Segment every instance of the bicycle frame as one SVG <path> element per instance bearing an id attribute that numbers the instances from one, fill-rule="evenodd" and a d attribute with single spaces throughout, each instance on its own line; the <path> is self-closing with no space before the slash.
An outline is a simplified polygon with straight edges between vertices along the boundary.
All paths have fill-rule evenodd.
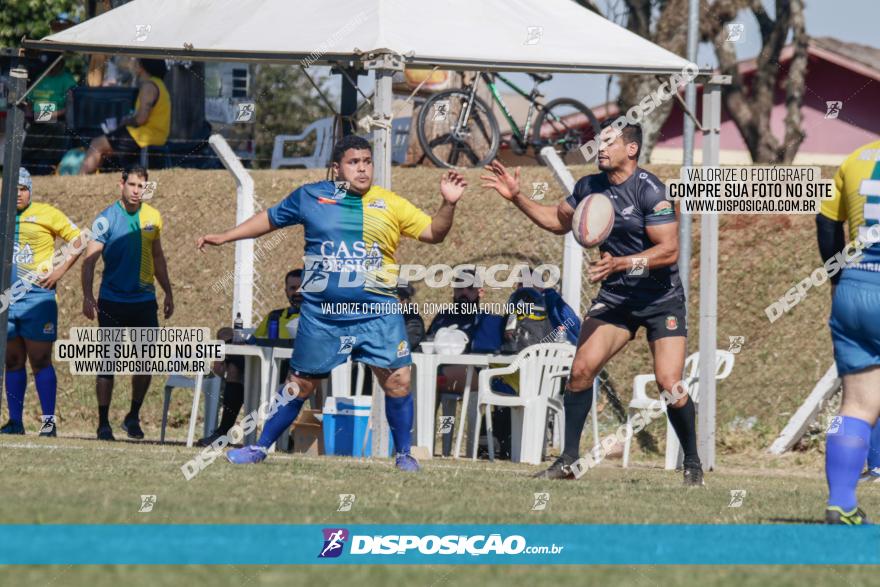
<path id="1" fill-rule="evenodd" d="M 529 109 L 523 129 L 521 131 L 500 94 L 497 85 L 490 75 L 482 72 L 480 75 L 486 81 L 494 100 L 499 106 L 511 129 L 512 133 L 520 147 L 525 148 L 528 146 L 528 140 L 529 132 L 532 121 L 532 116 L 537 106 L 539 109 L 541 105 L 537 100 L 537 90 L 538 82 L 534 86 L 531 93 L 527 93 L 511 81 L 500 74 L 494 74 L 497 78 L 514 91 L 529 101 Z"/>

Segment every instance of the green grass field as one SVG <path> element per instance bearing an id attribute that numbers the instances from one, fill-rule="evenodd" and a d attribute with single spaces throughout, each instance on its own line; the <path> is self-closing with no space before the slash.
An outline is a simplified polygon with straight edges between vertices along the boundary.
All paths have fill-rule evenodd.
<path id="1" fill-rule="evenodd" d="M 166 524 L 277 523 L 511 523 L 736 524 L 813 523 L 821 520 L 825 490 L 821 459 L 806 453 L 759 461 L 753 453 L 723 458 L 703 489 L 683 489 L 679 473 L 664 471 L 659 460 L 645 461 L 625 471 L 611 459 L 577 482 L 547 482 L 528 477 L 537 467 L 498 462 L 438 459 L 426 461 L 421 475 L 398 475 L 390 461 L 275 455 L 258 467 L 234 467 L 219 460 L 189 482 L 184 479 L 179 467 L 197 451 L 183 446 L 127 442 L 106 443 L 76 438 L 40 439 L 30 436 L 1 439 L 0 446 L 7 482 L 0 486 L 0 520 L 6 523 Z M 226 584 L 263 585 L 288 584 L 336 584 L 341 580 L 355 580 L 364 585 L 437 585 L 454 584 L 507 585 L 556 584 L 565 580 L 577 585 L 801 585 L 807 582 L 822 585 L 869 585 L 871 571 L 857 568 L 720 567 L 678 568 L 657 566 L 619 567 L 434 567 L 319 568 L 217 567 L 77 567 L 9 568 L 0 571 L 0 584 L 108 585 L 122 582 L 138 585 Z M 862 506 L 869 512 L 880 510 L 880 486 L 861 489 Z M 551 501 L 546 511 L 532 511 L 534 492 L 549 491 Z M 355 493 L 355 504 L 351 512 L 337 512 L 339 493 Z M 153 512 L 138 513 L 143 493 L 157 495 Z M 733 488 L 747 491 L 741 507 L 728 507 Z"/>
<path id="2" fill-rule="evenodd" d="M 820 435 L 812 434 L 801 451 L 773 459 L 764 452 L 832 361 L 827 322 L 830 302 L 827 285 L 812 292 L 796 309 L 771 325 L 763 309 L 819 265 L 813 218 L 808 216 L 725 216 L 720 220 L 718 348 L 727 348 L 729 335 L 746 336 L 732 375 L 718 386 L 718 471 L 708 476 L 706 489 L 683 491 L 678 475 L 661 470 L 660 452 L 636 449 L 634 469 L 624 470 L 612 459 L 577 483 L 549 483 L 528 479 L 533 467 L 434 459 L 419 476 L 399 476 L 388 462 L 278 456 L 257 468 L 236 469 L 219 461 L 188 483 L 179 467 L 196 453 L 181 446 L 131 443 L 100 444 L 93 440 L 96 423 L 94 378 L 73 376 L 60 364 L 57 417 L 62 438 L 43 441 L 35 437 L 41 411 L 31 382 L 25 406 L 26 438 L 0 438 L 0 467 L 6 478 L 0 489 L 0 523 L 632 523 L 807 523 L 820 521 L 825 497 Z M 344 581 L 367 585 L 653 585 L 880 585 L 868 568 L 818 567 L 449 567 L 427 567 L 286 567 L 87 567 L 5 568 L 0 571 L 0 585 L 338 585 Z M 232 294 L 225 284 L 233 267 L 233 246 L 196 255 L 193 243 L 199 235 L 228 228 L 234 222 L 234 183 L 225 171 L 168 170 L 150 175 L 160 183 L 154 202 L 165 220 L 163 239 L 178 308 L 164 326 L 207 326 L 213 330 L 230 323 Z M 403 242 L 398 257 L 400 263 L 561 263 L 562 239 L 544 234 L 500 198 L 479 188 L 479 170 L 465 173 L 472 186 L 458 210 L 453 231 L 441 246 Z M 118 175 L 101 175 L 84 178 L 35 177 L 35 200 L 55 204 L 79 224 L 86 224 L 118 194 Z M 280 277 L 302 259 L 302 229 L 294 228 L 258 259 L 257 315 L 284 304 Z M 437 208 L 439 170 L 394 168 L 394 190 L 430 212 Z M 643 333 L 607 366 L 624 406 L 629 399 L 633 375 L 651 371 L 651 362 Z M 254 171 L 258 203 L 266 208 L 302 183 L 324 178 L 323 170 Z M 69 327 L 93 325 L 82 316 L 78 266 L 59 284 L 59 327 L 65 336 Z M 699 222 L 694 222 L 689 350 L 698 348 Z M 155 377 L 141 415 L 147 438 L 158 438 L 162 378 Z M 179 440 L 186 432 L 191 395 L 174 393 L 169 420 L 169 437 Z M 130 395 L 128 377 L 119 377 L 110 418 L 118 437 Z M 553 204 L 565 196 L 544 167 L 523 168 L 522 182 L 547 181 L 551 187 L 544 204 Z M 415 302 L 447 302 L 450 291 L 419 286 Z M 866 511 L 880 515 L 880 486 L 859 491 Z M 339 493 L 353 493 L 358 497 L 351 513 L 336 513 Z M 547 511 L 531 512 L 534 492 L 549 491 L 552 497 Z M 158 503 L 152 513 L 138 513 L 142 494 L 156 494 Z M 605 401 L 597 407 L 604 425 L 618 426 Z M 663 179 L 678 175 L 678 166 L 649 166 Z M 727 507 L 734 488 L 747 491 L 742 507 Z M 489 289 L 485 301 L 504 302 L 511 291 Z M 664 424 L 649 430 L 661 453 Z M 595 171 L 581 166 L 571 170 L 576 177 Z M 584 304 L 594 289 L 584 288 Z"/>

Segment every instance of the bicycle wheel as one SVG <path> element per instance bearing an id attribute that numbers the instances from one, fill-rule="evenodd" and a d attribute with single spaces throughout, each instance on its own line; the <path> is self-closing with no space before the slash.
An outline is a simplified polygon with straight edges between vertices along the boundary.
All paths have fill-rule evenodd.
<path id="1" fill-rule="evenodd" d="M 547 103 L 538 114 L 535 120 L 532 139 L 536 155 L 545 146 L 553 146 L 556 151 L 566 164 L 572 164 L 583 163 L 583 157 L 579 152 L 580 148 L 599 134 L 600 128 L 598 120 L 589 108 L 576 100 L 565 98 L 560 98 Z"/>
<path id="2" fill-rule="evenodd" d="M 466 121 L 461 121 L 464 108 L 468 104 L 469 93 L 463 90 L 450 90 L 435 95 L 428 99 L 419 112 L 417 124 L 418 139 L 425 154 L 436 166 L 448 168 L 481 167 L 492 161 L 497 153 L 500 142 L 500 132 L 497 121 L 484 101 L 475 96 L 470 113 Z"/>

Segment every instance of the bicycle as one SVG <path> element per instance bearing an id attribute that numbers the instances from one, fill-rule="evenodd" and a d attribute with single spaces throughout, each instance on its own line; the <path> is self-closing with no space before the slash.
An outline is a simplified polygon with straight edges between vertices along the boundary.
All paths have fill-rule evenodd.
<path id="1" fill-rule="evenodd" d="M 530 73 L 535 85 L 528 94 L 502 75 L 479 72 L 472 82 L 463 87 L 438 93 L 426 100 L 418 115 L 417 126 L 418 139 L 425 154 L 435 166 L 450 168 L 481 167 L 491 162 L 497 154 L 501 143 L 501 135 L 497 119 L 485 101 L 476 95 L 479 80 L 484 80 L 511 129 L 509 145 L 513 152 L 519 155 L 525 154 L 531 146 L 536 153 L 544 146 L 552 145 L 564 160 L 599 133 L 599 123 L 592 111 L 575 99 L 559 98 L 544 104 L 538 86 L 552 79 L 552 75 Z M 498 79 L 530 102 L 525 124 L 522 128 L 518 126 L 499 92 L 494 78 Z M 537 112 L 535 119 L 531 121 L 533 112 Z"/>

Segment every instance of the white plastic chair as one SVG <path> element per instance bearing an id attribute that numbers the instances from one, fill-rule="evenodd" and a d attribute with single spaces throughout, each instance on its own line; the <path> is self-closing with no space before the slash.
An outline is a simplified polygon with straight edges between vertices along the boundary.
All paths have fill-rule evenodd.
<path id="1" fill-rule="evenodd" d="M 544 343 L 530 346 L 519 353 L 516 359 L 509 366 L 481 371 L 478 380 L 477 416 L 473 445 L 473 459 L 477 457 L 482 418 L 479 409 L 484 406 L 491 458 L 493 456 L 491 406 L 503 406 L 511 408 L 512 423 L 511 446 L 511 459 L 516 462 L 540 464 L 542 456 L 549 403 L 554 389 L 558 387 L 560 378 L 568 375 L 576 351 L 573 345 L 558 343 Z M 519 372 L 519 395 L 513 396 L 493 392 L 490 387 L 490 378 Z"/>
<path id="2" fill-rule="evenodd" d="M 626 437 L 622 467 L 628 467 L 633 432 L 632 419 L 633 415 L 641 410 L 653 410 L 662 409 L 664 415 L 667 408 L 665 400 L 652 398 L 647 395 L 647 388 L 649 384 L 656 381 L 655 374 L 643 374 L 634 376 L 633 389 L 633 397 L 627 409 Z M 667 423 L 665 469 L 676 469 L 683 462 L 683 454 L 676 433 L 666 417 Z M 698 392 L 699 356 L 698 352 L 687 357 L 684 368 L 684 382 L 689 395 L 695 404 L 699 402 Z M 733 353 L 726 350 L 716 349 L 716 380 L 722 380 L 728 377 L 732 370 L 735 360 Z"/>
<path id="3" fill-rule="evenodd" d="M 188 388 L 194 390 L 192 406 L 187 439 L 187 447 L 192 447 L 194 440 L 196 423 L 201 392 L 204 391 L 205 412 L 204 435 L 208 436 L 216 427 L 220 401 L 220 390 L 221 378 L 217 376 L 206 378 L 202 373 L 198 373 L 195 378 L 175 374 L 168 377 L 165 384 L 163 410 L 160 435 L 160 443 L 164 443 L 172 390 L 176 388 Z"/>
<path id="4" fill-rule="evenodd" d="M 326 167 L 330 161 L 334 139 L 334 117 L 327 117 L 316 121 L 305 128 L 302 133 L 295 135 L 279 135 L 275 137 L 271 165 L 272 170 L 282 167 L 304 167 L 309 169 Z M 315 147 L 312 155 L 300 157 L 284 157 L 284 144 L 290 142 L 303 142 L 311 133 L 315 133 Z"/>

